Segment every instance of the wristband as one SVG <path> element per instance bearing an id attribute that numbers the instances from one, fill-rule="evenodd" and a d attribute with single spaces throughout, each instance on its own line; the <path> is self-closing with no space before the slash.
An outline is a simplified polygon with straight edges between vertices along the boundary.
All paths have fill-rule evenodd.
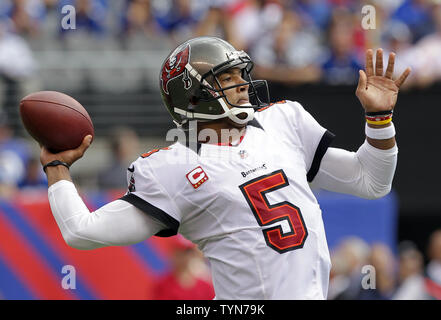
<path id="1" fill-rule="evenodd" d="M 365 115 L 366 122 L 370 124 L 377 125 L 383 125 L 388 123 L 392 121 L 393 111 L 394 110 L 389 110 L 385 111 L 371 112 L 366 112 Z"/>
<path id="2" fill-rule="evenodd" d="M 369 117 L 382 116 L 392 115 L 393 114 L 393 110 L 388 110 L 386 111 L 370 112 L 365 112 L 365 115 Z"/>
<path id="3" fill-rule="evenodd" d="M 373 117 L 367 116 L 365 117 L 367 121 L 375 122 L 378 121 L 382 121 L 390 119 L 392 119 L 392 116 L 390 115 L 386 115 L 388 116 L 377 116 Z"/>
<path id="4" fill-rule="evenodd" d="M 383 120 L 379 119 L 371 120 L 370 119 L 366 119 L 366 122 L 370 124 L 377 125 L 383 125 L 391 122 L 392 121 L 392 117 L 390 117 L 388 118 Z"/>
<path id="5" fill-rule="evenodd" d="M 59 160 L 55 160 L 53 161 L 52 161 L 48 163 L 43 166 L 43 171 L 46 172 L 46 168 L 50 166 L 55 166 L 62 165 L 69 169 L 71 167 L 65 162 L 63 162 Z"/>
<path id="6" fill-rule="evenodd" d="M 365 129 L 365 133 L 367 137 L 374 139 L 383 140 L 393 138 L 395 135 L 395 128 L 393 123 L 391 121 L 391 125 L 387 127 L 381 128 L 377 128 L 379 129 L 369 127 L 367 123 L 366 122 Z"/>

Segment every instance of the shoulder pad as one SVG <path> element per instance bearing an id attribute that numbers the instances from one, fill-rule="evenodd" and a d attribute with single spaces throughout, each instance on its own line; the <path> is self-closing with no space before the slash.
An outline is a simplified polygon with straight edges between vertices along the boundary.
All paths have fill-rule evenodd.
<path id="1" fill-rule="evenodd" d="M 263 111 L 267 109 L 276 104 L 283 104 L 287 102 L 286 100 L 282 100 L 280 101 L 271 103 L 268 105 L 257 110 L 255 111 L 259 112 Z"/>
<path id="2" fill-rule="evenodd" d="M 165 148 L 154 149 L 148 152 L 144 153 L 139 156 L 142 158 L 146 158 L 157 152 L 159 152 L 161 150 L 169 150 L 172 148 L 168 147 L 163 147 Z"/>

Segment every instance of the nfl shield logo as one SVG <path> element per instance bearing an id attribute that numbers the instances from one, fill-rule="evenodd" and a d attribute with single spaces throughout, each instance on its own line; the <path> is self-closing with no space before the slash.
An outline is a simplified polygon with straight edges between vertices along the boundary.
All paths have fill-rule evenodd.
<path id="1" fill-rule="evenodd" d="M 240 149 L 239 154 L 242 160 L 243 159 L 244 159 L 248 157 L 248 152 L 247 154 L 246 150 L 241 150 Z"/>

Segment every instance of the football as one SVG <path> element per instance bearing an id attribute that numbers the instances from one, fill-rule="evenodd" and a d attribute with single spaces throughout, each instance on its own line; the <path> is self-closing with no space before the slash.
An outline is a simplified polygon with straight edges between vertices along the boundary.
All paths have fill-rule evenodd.
<path id="1" fill-rule="evenodd" d="M 54 91 L 40 91 L 28 95 L 21 100 L 19 107 L 20 115 L 24 126 L 32 137 L 52 152 L 57 153 L 65 150 L 74 149 L 79 146 L 86 135 L 90 135 L 94 136 L 94 129 L 93 124 L 89 115 L 83 106 L 73 98 L 63 93 Z"/>

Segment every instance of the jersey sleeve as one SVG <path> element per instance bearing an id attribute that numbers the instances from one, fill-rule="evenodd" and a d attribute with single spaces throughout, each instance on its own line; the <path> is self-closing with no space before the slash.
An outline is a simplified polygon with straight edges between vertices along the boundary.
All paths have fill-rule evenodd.
<path id="1" fill-rule="evenodd" d="M 307 173 L 307 178 L 308 182 L 312 182 L 320 167 L 321 161 L 327 149 L 333 140 L 335 135 L 320 125 L 308 111 L 306 111 L 300 103 L 285 100 L 266 107 L 269 111 L 257 112 L 263 114 L 258 116 L 258 120 L 262 125 L 264 130 L 268 129 L 273 130 L 275 135 L 285 140 L 302 151 Z"/>
<path id="2" fill-rule="evenodd" d="M 157 220 L 165 224 L 166 228 L 158 232 L 155 236 L 166 237 L 176 235 L 180 224 L 181 214 L 177 206 L 164 185 L 160 183 L 147 159 L 140 158 L 132 163 L 127 172 L 128 188 L 127 193 L 120 199 L 128 202 Z"/>
<path id="3" fill-rule="evenodd" d="M 328 148 L 334 139 L 335 135 L 328 130 L 321 126 L 309 112 L 305 110 L 301 104 L 297 102 L 294 102 L 296 109 L 295 119 L 291 119 L 297 130 L 298 136 L 302 143 L 305 156 L 305 161 L 307 168 L 307 178 L 308 182 L 312 182 L 318 171 L 319 170 L 321 161 Z"/>

